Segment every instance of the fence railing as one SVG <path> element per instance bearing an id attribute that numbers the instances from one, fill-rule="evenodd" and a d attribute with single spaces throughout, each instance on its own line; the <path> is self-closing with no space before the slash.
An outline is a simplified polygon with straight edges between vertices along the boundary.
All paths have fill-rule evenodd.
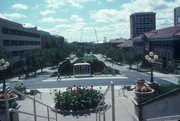
<path id="1" fill-rule="evenodd" d="M 178 120 L 179 121 L 180 119 L 180 115 L 176 115 L 172 116 L 168 116 L 160 117 L 155 118 L 147 119 L 147 121 L 160 121 L 173 120 Z"/>
<path id="2" fill-rule="evenodd" d="M 112 80 L 110 84 L 105 91 L 101 100 L 96 108 L 96 121 L 101 121 L 101 116 L 103 116 L 103 121 L 106 121 L 106 116 L 105 116 L 107 111 L 111 108 L 112 108 L 112 121 L 115 121 L 115 103 L 114 88 L 114 82 L 113 84 Z M 105 102 L 105 97 L 108 91 L 111 91 L 111 104 L 110 105 L 106 105 Z"/>
<path id="3" fill-rule="evenodd" d="M 52 107 L 51 107 L 48 105 L 47 105 L 44 103 L 36 99 L 35 100 L 35 96 L 34 94 L 34 98 L 23 93 L 15 89 L 16 88 L 9 87 L 9 89 L 15 92 L 20 95 L 30 99 L 33 101 L 33 112 L 35 113 L 24 112 L 26 111 L 20 111 L 16 109 L 15 109 L 10 108 L 9 110 L 9 106 L 7 98 L 4 99 L 6 99 L 5 103 L 6 101 L 5 106 L 6 104 L 6 121 L 10 121 L 10 112 L 14 112 L 19 114 L 20 113 L 28 115 L 34 116 L 34 121 L 37 121 L 37 117 L 48 119 L 48 121 L 50 121 L 50 119 L 52 119 L 56 121 L 58 121 L 57 116 L 57 112 L 55 112 L 55 118 L 51 117 L 50 116 L 49 112 Z M 47 109 L 47 116 L 37 115 L 36 108 L 36 103 L 38 103 L 46 107 Z M 6 90 L 6 96 L 7 94 L 7 88 Z"/>

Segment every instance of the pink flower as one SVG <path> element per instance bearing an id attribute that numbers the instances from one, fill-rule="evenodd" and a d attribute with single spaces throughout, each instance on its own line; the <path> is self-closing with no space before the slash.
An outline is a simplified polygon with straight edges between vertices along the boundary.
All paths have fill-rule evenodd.
<path id="1" fill-rule="evenodd" d="M 75 98 L 75 96 L 72 96 L 73 101 Z"/>

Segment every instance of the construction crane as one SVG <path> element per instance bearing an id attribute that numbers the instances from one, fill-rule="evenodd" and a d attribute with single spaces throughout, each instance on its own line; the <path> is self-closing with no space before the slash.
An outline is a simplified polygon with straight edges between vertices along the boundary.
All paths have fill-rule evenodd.
<path id="1" fill-rule="evenodd" d="M 94 26 L 95 36 L 96 34 L 96 38 L 97 44 L 99 42 L 97 34 L 95 27 Z"/>

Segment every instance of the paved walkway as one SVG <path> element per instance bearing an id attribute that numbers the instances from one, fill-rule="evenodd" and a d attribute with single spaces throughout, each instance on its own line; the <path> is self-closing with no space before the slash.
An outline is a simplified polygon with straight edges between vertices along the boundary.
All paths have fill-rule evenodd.
<path id="1" fill-rule="evenodd" d="M 126 97 L 121 94 L 120 96 L 119 93 L 119 89 L 122 87 L 118 86 L 115 86 L 115 111 L 116 121 L 132 121 L 133 111 L 133 104 L 131 100 L 131 99 L 134 95 L 132 91 L 125 91 Z M 67 115 L 65 116 L 61 114 L 58 114 L 58 121 L 94 121 L 96 120 L 95 113 L 90 113 L 90 114 L 74 116 L 76 115 Z M 47 89 L 40 89 L 38 90 L 42 92 L 42 97 L 41 99 L 44 103 L 52 106 L 53 104 L 53 94 L 50 94 L 50 90 L 49 88 Z M 21 105 L 20 109 L 18 110 L 25 111 L 31 113 L 33 113 L 33 104 L 32 100 L 26 98 L 26 99 L 22 101 L 18 101 L 18 104 Z M 40 115 L 45 115 L 46 117 L 47 112 L 47 108 L 39 104 L 36 104 L 37 110 L 37 114 Z M 19 115 L 20 121 L 30 121 L 34 120 L 34 118 L 33 116 L 29 116 L 24 114 L 21 114 Z M 112 121 L 111 117 L 112 117 L 111 107 L 106 113 L 106 121 Z M 110 97 L 111 92 L 109 91 L 106 96 L 106 100 L 105 100 L 107 104 L 111 104 L 111 95 Z M 106 90 L 107 86 L 103 86 L 101 90 L 101 92 L 104 92 Z M 53 111 L 50 111 L 50 116 L 55 118 L 55 115 Z M 36 121 L 47 121 L 46 119 L 38 118 L 37 118 L 38 120 Z M 66 89 L 64 88 L 59 88 L 58 90 L 64 91 Z M 36 98 L 39 99 L 38 97 L 40 97 L 38 94 Z M 100 88 L 98 87 L 93 87 L 98 89 Z M 53 92 L 52 90 L 54 89 L 51 89 L 52 93 Z"/>

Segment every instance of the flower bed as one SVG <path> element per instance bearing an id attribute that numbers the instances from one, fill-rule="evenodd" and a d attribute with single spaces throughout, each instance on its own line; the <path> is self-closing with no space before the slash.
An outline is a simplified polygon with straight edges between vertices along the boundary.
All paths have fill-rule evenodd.
<path id="1" fill-rule="evenodd" d="M 140 78 L 136 80 L 136 84 L 137 83 L 135 91 L 138 92 L 151 92 L 152 90 L 146 83 L 145 85 L 145 80 L 141 78 Z"/>
<path id="2" fill-rule="evenodd" d="M 14 94 L 12 91 L 8 92 L 7 97 L 7 98 L 11 98 L 14 97 Z M 5 99 L 5 97 L 4 93 L 0 92 L 0 99 Z"/>
<path id="3" fill-rule="evenodd" d="M 149 87 L 150 86 L 146 84 L 144 79 L 140 78 L 136 80 L 136 87 L 134 91 L 135 95 L 135 97 L 138 103 L 139 102 L 140 103 L 148 100 L 152 98 L 153 96 L 154 90 L 153 89 Z"/>
<path id="4" fill-rule="evenodd" d="M 15 94 L 11 91 L 9 93 L 8 91 L 7 98 L 9 105 L 10 108 L 15 108 L 17 105 L 16 101 L 17 97 L 17 95 L 13 95 Z M 0 92 L 0 109 L 5 109 L 5 97 L 4 93 Z"/>
<path id="5" fill-rule="evenodd" d="M 82 87 L 74 85 L 71 87 L 66 88 L 66 91 L 62 93 L 59 91 L 55 90 L 55 98 L 54 96 L 55 107 L 56 109 L 65 110 L 81 110 L 92 109 L 96 107 L 100 101 L 102 97 L 103 94 L 100 91 L 93 88 L 93 85 L 92 85 L 89 87 Z"/>

